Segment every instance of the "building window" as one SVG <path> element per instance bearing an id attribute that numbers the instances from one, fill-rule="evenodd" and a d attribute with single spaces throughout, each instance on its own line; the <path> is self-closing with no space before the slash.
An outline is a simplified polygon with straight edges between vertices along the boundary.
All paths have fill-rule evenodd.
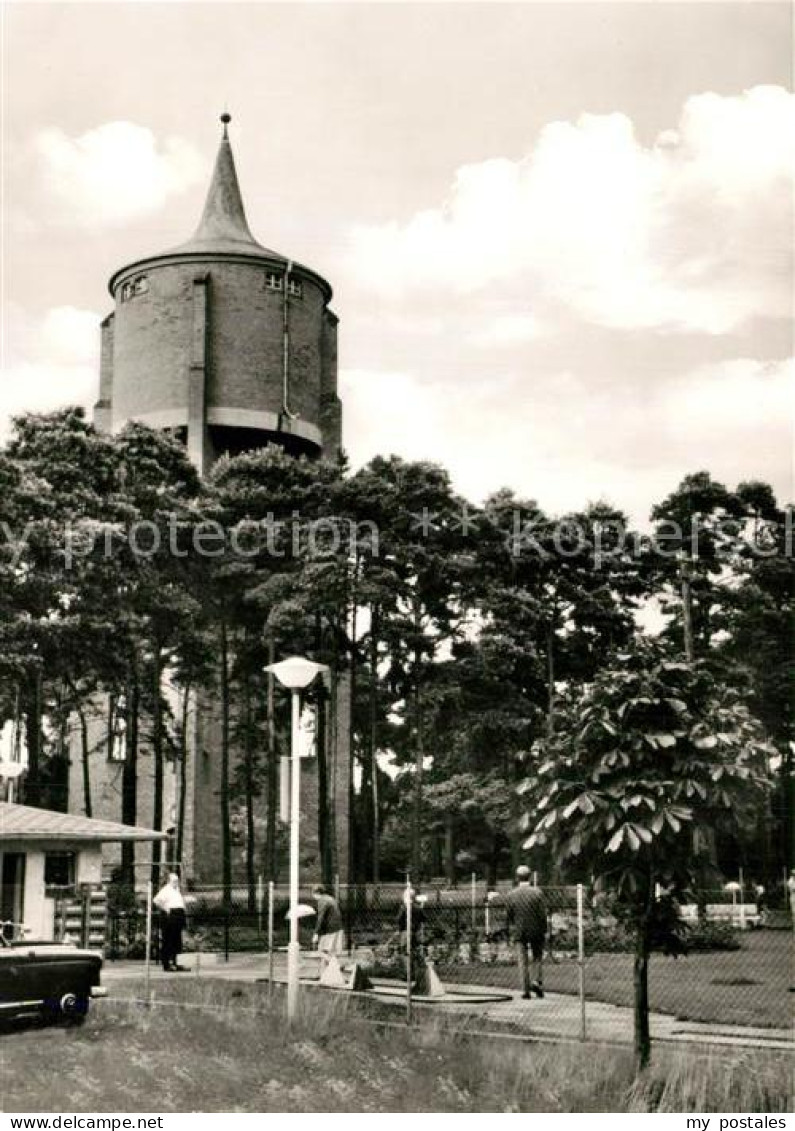
<path id="1" fill-rule="evenodd" d="M 76 874 L 76 853 L 67 851 L 45 852 L 44 871 L 44 878 L 45 888 L 55 888 L 74 887 Z"/>
<path id="2" fill-rule="evenodd" d="M 127 302 L 133 298 L 147 293 L 149 289 L 148 279 L 146 275 L 142 275 L 126 281 L 122 286 L 120 294 L 122 302 Z"/>
<path id="3" fill-rule="evenodd" d="M 109 714 L 110 724 L 108 734 L 108 761 L 124 763 L 126 759 L 127 748 L 126 737 L 126 702 L 124 696 L 112 697 L 109 704 Z"/>
<path id="4" fill-rule="evenodd" d="M 266 272 L 265 277 L 265 288 L 276 291 L 282 291 L 284 284 L 284 274 L 275 272 Z M 298 298 L 302 298 L 303 294 L 303 286 L 301 281 L 288 276 L 287 281 L 287 292 L 290 297 Z"/>

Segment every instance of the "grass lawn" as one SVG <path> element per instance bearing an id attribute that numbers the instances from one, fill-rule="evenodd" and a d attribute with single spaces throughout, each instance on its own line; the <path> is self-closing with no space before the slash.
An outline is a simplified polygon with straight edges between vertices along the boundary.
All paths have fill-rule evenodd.
<path id="1" fill-rule="evenodd" d="M 653 1010 L 674 1015 L 683 1020 L 782 1028 L 792 1026 L 795 995 L 788 990 L 795 982 L 793 963 L 793 936 L 791 932 L 759 930 L 743 935 L 741 950 L 696 953 L 677 959 L 654 954 L 650 963 L 650 1002 Z M 633 998 L 632 956 L 628 954 L 595 954 L 586 959 L 586 992 L 592 999 L 631 1007 Z M 444 967 L 441 972 L 444 980 L 517 988 L 517 972 L 514 966 L 474 965 Z M 577 994 L 578 972 L 575 961 L 563 959 L 559 963 L 545 962 L 544 983 L 549 990 Z"/>
<path id="2" fill-rule="evenodd" d="M 496 1039 L 483 1042 L 455 1035 L 432 1022 L 410 1030 L 397 1025 L 387 1027 L 361 1018 L 352 1000 L 311 990 L 302 994 L 300 1022 L 291 1034 L 285 1030 L 280 995 L 269 1001 L 266 988 L 190 979 L 159 984 L 153 1008 L 111 999 L 101 1003 L 83 1028 L 17 1028 L 0 1036 L 0 1094 L 5 1112 L 329 1112 L 570 1112 L 617 1111 L 782 1112 L 788 1110 L 788 1063 L 784 1056 L 746 1052 L 722 1056 L 666 1049 L 659 1051 L 651 1068 L 635 1081 L 630 1052 L 590 1045 L 536 1045 Z M 128 984 L 123 991 L 136 997 L 143 987 Z"/>

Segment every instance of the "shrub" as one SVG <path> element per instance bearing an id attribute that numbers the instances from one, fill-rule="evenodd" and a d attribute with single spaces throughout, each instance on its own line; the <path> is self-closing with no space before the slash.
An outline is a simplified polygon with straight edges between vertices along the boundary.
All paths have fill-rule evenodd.
<path id="1" fill-rule="evenodd" d="M 708 921 L 689 927 L 686 937 L 687 946 L 690 951 L 706 951 L 739 950 L 741 946 L 737 932 L 729 923 Z"/>

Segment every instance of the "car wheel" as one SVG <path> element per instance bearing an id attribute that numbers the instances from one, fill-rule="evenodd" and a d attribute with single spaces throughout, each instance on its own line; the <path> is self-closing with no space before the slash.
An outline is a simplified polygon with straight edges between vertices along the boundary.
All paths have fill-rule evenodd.
<path id="1" fill-rule="evenodd" d="M 89 999 L 86 995 L 69 992 L 62 996 L 59 1003 L 59 1015 L 67 1024 L 75 1026 L 80 1025 L 85 1021 L 89 1008 Z"/>

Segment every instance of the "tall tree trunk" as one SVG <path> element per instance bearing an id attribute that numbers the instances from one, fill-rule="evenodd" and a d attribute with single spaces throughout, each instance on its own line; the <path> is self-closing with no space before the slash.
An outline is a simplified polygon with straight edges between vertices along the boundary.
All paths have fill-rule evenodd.
<path id="1" fill-rule="evenodd" d="M 36 807 L 41 804 L 43 795 L 41 778 L 43 751 L 41 674 L 37 669 L 28 682 L 28 690 L 23 706 L 23 711 L 28 759 L 27 772 L 25 777 L 24 798 L 26 804 Z"/>
<path id="2" fill-rule="evenodd" d="M 421 706 L 420 681 L 420 657 L 418 649 L 415 653 L 415 675 L 413 691 L 415 758 L 415 773 L 413 797 L 411 850 L 412 874 L 415 881 L 419 881 L 421 875 L 422 855 L 422 831 L 421 827 L 422 815 L 424 764 L 424 749 Z"/>
<path id="3" fill-rule="evenodd" d="M 683 638 L 684 653 L 686 662 L 693 663 L 695 658 L 693 623 L 693 610 L 690 565 L 690 561 L 686 558 L 682 558 L 680 565 L 680 575 L 682 606 Z"/>
<path id="4" fill-rule="evenodd" d="M 793 763 L 792 743 L 787 742 L 780 745 L 781 759 L 779 771 L 779 778 L 781 793 L 784 865 L 789 873 L 795 864 L 795 767 Z"/>
<path id="5" fill-rule="evenodd" d="M 330 811 L 328 761 L 328 698 L 324 684 L 317 688 L 316 711 L 316 747 L 318 790 L 318 838 L 322 883 L 327 886 L 333 884 L 333 854 L 330 833 L 330 824 L 329 815 Z"/>
<path id="6" fill-rule="evenodd" d="M 494 831 L 492 841 L 492 850 L 488 859 L 487 878 L 487 884 L 489 889 L 496 888 L 498 877 L 499 854 L 500 846 L 499 833 Z"/>
<path id="7" fill-rule="evenodd" d="M 455 856 L 454 817 L 453 812 L 446 812 L 445 817 L 444 842 L 444 855 L 445 873 L 448 886 L 452 888 L 456 885 Z"/>
<path id="8" fill-rule="evenodd" d="M 380 879 L 380 820 L 378 790 L 378 766 L 377 762 L 378 740 L 378 653 L 380 617 L 378 604 L 372 606 L 370 633 L 370 676 L 369 699 L 369 730 L 368 753 L 370 765 L 370 803 L 369 807 L 371 848 L 371 872 L 373 884 L 378 884 Z"/>
<path id="9" fill-rule="evenodd" d="M 231 832 L 230 817 L 230 686 L 228 629 L 225 618 L 222 613 L 220 630 L 221 634 L 221 668 L 220 672 L 221 692 L 221 774 L 220 797 L 222 849 L 222 871 L 223 901 L 226 908 L 231 905 L 232 887 Z"/>
<path id="10" fill-rule="evenodd" d="M 376 760 L 373 769 L 372 787 L 373 797 L 373 812 L 374 816 L 373 837 L 372 879 L 374 884 L 380 884 L 380 845 L 381 819 L 379 793 L 378 765 Z"/>
<path id="11" fill-rule="evenodd" d="M 328 691 L 324 676 L 315 684 L 316 731 L 315 735 L 317 770 L 318 796 L 317 828 L 321 878 L 324 885 L 331 885 L 333 881 L 333 854 L 330 833 L 330 808 L 328 740 Z M 323 626 L 321 614 L 316 612 L 314 628 L 314 642 L 315 654 L 319 659 L 323 653 Z"/>
<path id="12" fill-rule="evenodd" d="M 645 917 L 636 923 L 634 967 L 634 1044 L 636 1067 L 639 1072 L 648 1065 L 651 1053 L 651 1045 L 649 1011 L 648 970 L 649 957 L 648 926 Z"/>
<path id="13" fill-rule="evenodd" d="M 442 874 L 444 854 L 444 837 L 435 829 L 431 838 L 430 851 L 430 876 L 437 876 Z"/>
<path id="14" fill-rule="evenodd" d="M 355 710 L 357 686 L 357 602 L 359 558 L 358 551 L 355 557 L 351 603 L 350 672 L 350 694 L 348 792 L 349 811 L 348 850 L 348 885 L 358 881 L 358 856 L 356 850 L 359 830 L 356 818 L 355 769 Z"/>
<path id="15" fill-rule="evenodd" d="M 546 627 L 547 702 L 546 729 L 546 736 L 549 741 L 553 738 L 555 733 L 557 704 L 555 683 L 556 673 L 556 656 L 555 652 L 556 642 L 555 630 L 556 618 L 556 607 L 553 602 L 552 613 Z M 553 883 L 557 884 L 561 882 L 562 871 L 558 861 L 554 860 L 551 865 L 550 872 L 550 877 Z M 518 811 L 514 806 L 515 794 L 512 798 L 512 825 L 514 814 L 517 818 L 517 832 L 518 830 Z M 512 864 L 514 856 L 515 847 L 512 839 L 511 846 Z M 517 861 L 513 866 L 519 866 Z"/>
<path id="16" fill-rule="evenodd" d="M 77 688 L 73 682 L 67 678 L 66 683 L 69 690 L 69 695 L 72 705 L 72 709 L 78 718 L 80 733 L 81 759 L 81 769 L 84 813 L 87 818 L 93 817 L 91 791 L 89 730 L 86 713 Z"/>
<path id="17" fill-rule="evenodd" d="M 254 762 L 255 738 L 250 677 L 247 672 L 244 679 L 244 780 L 246 827 L 246 870 L 248 905 L 248 910 L 253 913 L 256 909 L 256 854 L 254 808 L 255 785 Z"/>
<path id="18" fill-rule="evenodd" d="M 163 666 L 162 651 L 160 645 L 156 643 L 152 664 L 153 725 L 152 738 L 152 746 L 154 769 L 153 811 L 152 820 L 154 830 L 163 831 L 164 754 L 164 726 L 162 692 L 162 676 Z M 155 887 L 161 882 L 162 841 L 153 841 L 151 850 L 152 868 L 152 882 Z"/>
<path id="19" fill-rule="evenodd" d="M 546 628 L 547 690 L 547 703 L 546 734 L 548 739 L 554 737 L 555 725 L 556 699 L 555 680 L 555 642 L 554 619 L 550 619 Z"/>
<path id="20" fill-rule="evenodd" d="M 140 691 L 138 676 L 137 658 L 133 658 L 130 669 L 126 698 L 126 737 L 125 758 L 122 770 L 122 823 L 132 825 L 137 824 L 138 753 L 139 735 Z M 124 882 L 131 885 L 135 884 L 135 842 L 123 842 L 121 853 L 121 864 Z"/>
<path id="21" fill-rule="evenodd" d="M 191 695 L 191 687 L 189 681 L 184 688 L 181 709 L 180 740 L 179 794 L 177 812 L 176 849 L 176 859 L 178 864 L 182 865 L 184 849 L 187 785 L 187 761 L 189 754 L 188 732 Z"/>
<path id="22" fill-rule="evenodd" d="M 267 675 L 267 744 L 268 750 L 266 772 L 266 825 L 264 859 L 265 874 L 269 881 L 276 882 L 278 878 L 278 869 L 276 857 L 276 835 L 278 815 L 278 769 L 275 712 L 275 676 L 269 671 Z M 275 646 L 273 640 L 268 640 L 268 665 L 275 663 Z"/>
<path id="23" fill-rule="evenodd" d="M 337 806 L 339 795 L 339 700 L 340 690 L 338 673 L 340 662 L 339 635 L 335 628 L 333 654 L 330 673 L 327 724 L 327 771 L 330 802 L 328 812 L 328 834 L 330 865 L 332 881 L 339 874 L 344 862 L 339 859 L 338 822 Z"/>
<path id="24" fill-rule="evenodd" d="M 511 869 L 514 876 L 522 860 L 521 811 L 520 800 L 516 790 L 516 782 L 515 778 L 510 787 L 510 847 Z"/>
<path id="25" fill-rule="evenodd" d="M 511 751 L 506 751 L 503 760 L 503 774 L 509 789 L 509 810 L 508 835 L 512 875 L 521 863 L 521 808 L 517 787 L 521 777 L 520 763 Z"/>
<path id="26" fill-rule="evenodd" d="M 84 811 L 86 818 L 92 818 L 93 814 L 92 805 L 90 767 L 89 757 L 90 753 L 88 724 L 85 711 L 82 706 L 76 706 L 80 726 L 81 758 Z"/>

